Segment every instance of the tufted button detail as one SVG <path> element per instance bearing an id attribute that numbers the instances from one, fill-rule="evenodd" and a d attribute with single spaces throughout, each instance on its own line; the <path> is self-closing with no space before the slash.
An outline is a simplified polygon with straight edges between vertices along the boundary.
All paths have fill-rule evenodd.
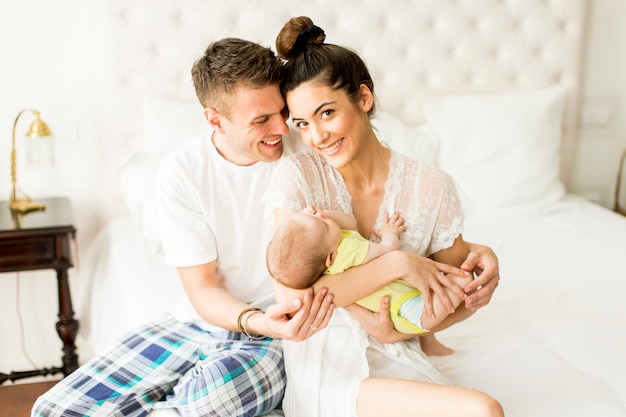
<path id="1" fill-rule="evenodd" d="M 275 0 L 278 7 L 268 8 L 266 0 L 227 1 L 213 0 L 175 2 L 171 0 L 110 0 L 107 4 L 108 18 L 117 33 L 106 40 L 108 71 L 118 74 L 107 83 L 123 86 L 116 89 L 125 92 L 119 112 L 131 114 L 141 96 L 151 96 L 195 98 L 189 74 L 192 61 L 201 55 L 208 42 L 226 36 L 244 37 L 273 47 L 278 30 L 293 15 L 309 15 L 326 31 L 328 42 L 347 46 L 359 52 L 365 60 L 374 77 L 379 107 L 396 111 L 410 124 L 423 121 L 423 97 L 433 94 L 496 91 L 542 86 L 551 83 L 577 79 L 576 53 L 572 48 L 580 39 L 582 6 L 579 0 L 475 0 L 391 2 L 382 9 L 379 0 L 362 0 L 355 8 L 353 1 L 319 0 L 298 4 L 290 0 Z"/>
<path id="2" fill-rule="evenodd" d="M 556 84 L 563 84 L 564 74 L 559 72 L 560 73 L 557 73 L 553 74 L 552 79 L 553 83 Z"/>

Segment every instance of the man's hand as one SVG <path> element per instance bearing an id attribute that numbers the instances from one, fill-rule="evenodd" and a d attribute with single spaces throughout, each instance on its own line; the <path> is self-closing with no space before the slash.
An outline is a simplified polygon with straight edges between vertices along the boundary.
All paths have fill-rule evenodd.
<path id="1" fill-rule="evenodd" d="M 332 302 L 333 296 L 327 293 L 327 289 L 323 288 L 315 293 L 312 288 L 308 288 L 304 293 L 304 298 L 293 298 L 289 301 L 271 305 L 263 316 L 264 320 L 263 326 L 267 329 L 261 333 L 271 337 L 286 339 L 296 341 L 302 341 L 326 327 L 332 316 L 334 305 Z"/>
<path id="2" fill-rule="evenodd" d="M 465 306 L 469 309 L 475 310 L 488 304 L 500 280 L 498 259 L 492 249 L 486 246 L 466 242 L 470 248 L 470 252 L 461 267 L 462 269 L 477 274 L 476 279 L 466 286 L 463 291 L 468 295 L 465 300 Z"/>

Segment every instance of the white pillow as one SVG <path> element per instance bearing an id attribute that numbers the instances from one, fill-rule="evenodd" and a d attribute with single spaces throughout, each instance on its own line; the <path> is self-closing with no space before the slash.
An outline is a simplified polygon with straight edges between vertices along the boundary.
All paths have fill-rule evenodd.
<path id="1" fill-rule="evenodd" d="M 156 173 L 161 160 L 164 156 L 183 143 L 205 132 L 210 128 L 204 117 L 202 106 L 197 102 L 178 101 L 161 98 L 150 98 L 143 101 L 144 126 L 143 131 L 144 139 L 142 149 L 126 157 L 117 172 L 117 182 L 122 198 L 134 221 L 138 226 L 148 244 L 150 249 L 156 250 L 160 249 L 160 232 L 156 205 L 155 184 Z"/>
<path id="2" fill-rule="evenodd" d="M 560 179 L 560 150 L 565 93 L 562 88 L 550 88 L 545 90 L 499 95 L 482 95 L 448 96 L 425 100 L 425 111 L 427 120 L 440 139 L 440 145 L 438 165 L 453 176 L 473 201 L 479 213 L 503 213 L 528 214 L 546 211 L 565 196 L 565 189 Z"/>
<path id="3" fill-rule="evenodd" d="M 158 251 L 161 247 L 159 222 L 156 204 L 155 179 L 162 155 L 138 152 L 129 156 L 122 164 L 118 170 L 117 175 L 118 188 L 135 224 L 137 225 L 146 241 L 150 250 Z"/>
<path id="4" fill-rule="evenodd" d="M 161 98 L 149 98 L 144 100 L 143 104 L 144 130 L 143 152 L 162 155 L 172 150 L 183 142 L 208 130 L 210 127 L 203 114 L 203 109 L 199 101 L 180 101 Z"/>
<path id="5" fill-rule="evenodd" d="M 425 124 L 413 126 L 410 126 L 388 112 L 378 110 L 372 122 L 380 142 L 387 143 L 390 148 L 414 159 L 434 164 L 437 162 L 438 142 L 436 135 L 429 126 Z"/>

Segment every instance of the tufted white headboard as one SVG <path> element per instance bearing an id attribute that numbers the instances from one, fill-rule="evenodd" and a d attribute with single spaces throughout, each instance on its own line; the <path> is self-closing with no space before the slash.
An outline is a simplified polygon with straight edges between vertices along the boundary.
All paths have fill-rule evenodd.
<path id="1" fill-rule="evenodd" d="M 107 3 L 102 23 L 111 27 L 103 53 L 110 55 L 102 86 L 110 100 L 103 105 L 103 114 L 115 114 L 116 124 L 102 123 L 100 131 L 117 150 L 132 148 L 140 135 L 141 101 L 145 96 L 195 101 L 190 74 L 191 63 L 200 56 L 211 41 L 230 35 L 257 41 L 274 49 L 274 40 L 281 27 L 292 16 L 307 15 L 326 31 L 327 41 L 356 49 L 367 62 L 375 81 L 379 108 L 393 112 L 407 123 L 416 124 L 423 122 L 422 100 L 428 96 L 468 92 L 502 92 L 535 89 L 559 84 L 568 87 L 564 132 L 562 176 L 567 184 L 577 124 L 581 52 L 586 10 L 586 0 L 398 0 L 390 2 L 375 0 L 114 0 Z M 122 155 L 114 154 L 107 157 L 118 158 Z"/>

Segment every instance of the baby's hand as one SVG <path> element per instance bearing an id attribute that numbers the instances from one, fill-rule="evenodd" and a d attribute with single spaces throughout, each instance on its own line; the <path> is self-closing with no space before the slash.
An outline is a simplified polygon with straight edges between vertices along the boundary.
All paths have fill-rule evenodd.
<path id="1" fill-rule="evenodd" d="M 380 229 L 374 229 L 373 233 L 380 238 L 382 238 L 382 235 L 389 233 L 394 235 L 398 237 L 402 232 L 406 230 L 406 226 L 404 224 L 404 218 L 400 216 L 400 212 L 394 212 L 391 218 L 386 211 L 384 214 L 382 225 Z"/>
<path id="2" fill-rule="evenodd" d="M 308 206 L 302 210 L 302 213 L 306 214 L 315 215 L 318 211 L 316 207 L 311 205 L 309 206 Z"/>

